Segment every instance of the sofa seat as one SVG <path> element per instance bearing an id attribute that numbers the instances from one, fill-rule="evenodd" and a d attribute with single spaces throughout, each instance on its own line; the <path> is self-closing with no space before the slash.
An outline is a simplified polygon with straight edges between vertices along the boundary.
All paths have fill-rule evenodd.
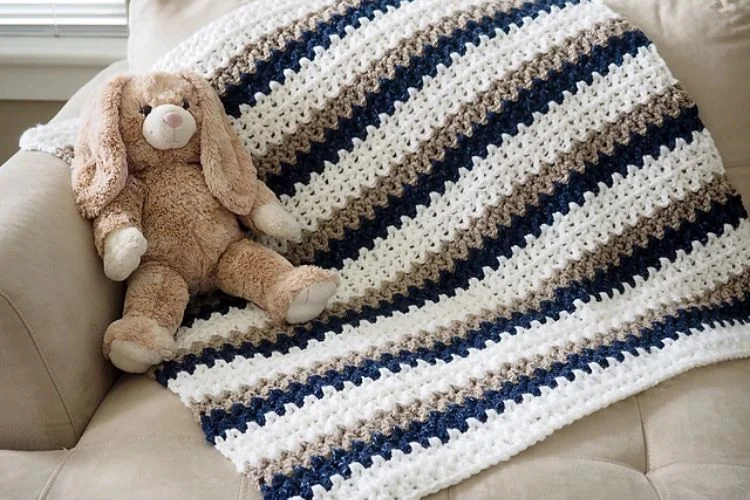
<path id="1" fill-rule="evenodd" d="M 515 457 L 432 496 L 429 500 L 578 499 L 582 498 L 687 500 L 692 499 L 750 499 L 750 360 L 736 360 L 693 370 L 576 422 Z M 205 441 L 199 426 L 177 396 L 145 376 L 122 376 L 97 410 L 77 446 L 70 450 L 42 452 L 0 451 L 0 498 L 89 499 L 260 499 L 260 493 L 234 469 L 233 465 Z"/>

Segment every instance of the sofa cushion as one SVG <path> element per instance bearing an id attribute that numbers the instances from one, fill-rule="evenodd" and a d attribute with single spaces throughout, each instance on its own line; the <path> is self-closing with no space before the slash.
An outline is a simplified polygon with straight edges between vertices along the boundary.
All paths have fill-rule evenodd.
<path id="1" fill-rule="evenodd" d="M 639 395 L 638 401 L 643 420 L 643 435 L 648 451 L 648 462 L 645 467 L 651 471 L 656 471 L 678 463 L 707 463 L 741 465 L 750 466 L 750 360 L 710 366 L 663 383 Z"/>
<path id="2" fill-rule="evenodd" d="M 89 223 L 81 217 L 73 202 L 69 166 L 58 159 L 43 153 L 19 152 L 0 168 L 0 261 L 14 263 L 0 272 L 0 381 L 0 397 L 13 411 L 0 411 L 0 448 L 35 450 L 74 446 L 94 411 L 113 383 L 116 371 L 101 354 L 101 340 L 105 327 L 121 310 L 121 285 L 104 278 L 101 260 L 94 250 Z M 77 115 L 83 102 L 94 88 L 116 73 L 128 69 L 122 60 L 106 68 L 75 94 L 53 120 L 63 120 Z"/>
<path id="3" fill-rule="evenodd" d="M 154 498 L 165 499 L 260 499 L 260 495 L 230 463 L 207 444 L 199 426 L 174 394 L 147 377 L 126 375 L 121 378 L 99 408 L 78 445 L 69 454 L 64 465 L 48 489 L 48 500 L 75 498 L 83 500 L 101 498 L 101 493 L 106 490 L 108 499 Z"/>
<path id="4" fill-rule="evenodd" d="M 62 161 L 44 153 L 20 151 L 0 168 L 0 260 L 3 264 L 0 276 L 0 399 L 4 404 L 0 415 L 0 448 L 35 450 L 74 446 L 101 400 L 109 390 L 115 378 L 115 369 L 102 357 L 101 342 L 104 329 L 121 308 L 121 285 L 109 281 L 103 274 L 101 261 L 93 246 L 90 224 L 82 218 L 75 207 L 70 186 L 69 166 Z"/>
<path id="5" fill-rule="evenodd" d="M 430 497 L 430 500 L 487 500 L 553 498 L 559 499 L 598 498 L 623 499 L 744 498 L 750 489 L 750 412 L 750 360 L 738 360 L 693 370 L 576 422 L 509 460 Z M 229 462 L 205 442 L 199 427 L 175 395 L 144 376 L 123 376 L 99 408 L 77 447 L 63 457 L 0 451 L 0 480 L 0 491 L 41 491 L 44 486 L 48 500 L 75 498 L 83 500 L 99 498 L 104 490 L 109 498 L 221 498 L 260 499 L 260 493 L 236 471 Z M 28 484 L 21 490 L 20 481 L 36 482 L 36 489 Z"/>
<path id="6" fill-rule="evenodd" d="M 750 498 L 750 468 L 745 465 L 726 464 L 690 463 L 677 463 L 650 473 L 648 477 L 654 488 L 658 492 L 660 500 L 699 500 L 714 499 L 718 500 L 731 499 L 743 499 Z"/>
<path id="7" fill-rule="evenodd" d="M 240 6 L 253 0 L 194 0 L 187 2 L 180 0 L 129 0 L 129 20 L 128 61 L 131 72 L 145 72 L 158 59 L 183 40 L 203 26 Z"/>
<path id="8" fill-rule="evenodd" d="M 43 451 L 20 451 L 0 450 L 0 498 L 7 499 L 36 499 L 45 498 L 46 489 L 52 477 L 53 479 L 64 463 L 68 452 L 64 450 Z"/>

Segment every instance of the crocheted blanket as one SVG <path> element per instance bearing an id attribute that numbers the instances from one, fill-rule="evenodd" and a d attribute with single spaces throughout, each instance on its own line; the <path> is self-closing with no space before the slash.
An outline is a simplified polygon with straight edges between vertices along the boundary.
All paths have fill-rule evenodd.
<path id="1" fill-rule="evenodd" d="M 262 176 L 304 227 L 303 242 L 289 245 L 264 239 L 296 262 L 339 268 L 344 282 L 323 317 L 301 327 L 271 327 L 262 311 L 237 299 L 216 294 L 193 302 L 178 335 L 182 351 L 153 374 L 195 412 L 209 442 L 257 482 L 266 498 L 416 498 L 444 488 L 512 456 L 573 421 L 693 367 L 750 354 L 750 228 L 740 199 L 727 182 L 720 157 L 689 96 L 673 77 L 647 37 L 596 0 L 256 0 L 195 34 L 156 65 L 159 70 L 190 68 L 204 74 L 219 91 L 229 115 Z M 33 129 L 24 136 L 22 146 L 70 156 L 75 121 Z"/>

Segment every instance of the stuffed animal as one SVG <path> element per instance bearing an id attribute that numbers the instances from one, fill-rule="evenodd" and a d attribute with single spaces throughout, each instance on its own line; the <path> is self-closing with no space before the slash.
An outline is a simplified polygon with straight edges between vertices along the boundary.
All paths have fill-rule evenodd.
<path id="1" fill-rule="evenodd" d="M 258 179 L 250 157 L 230 125 L 217 94 L 203 78 L 194 74 L 156 73 L 138 76 L 120 74 L 106 83 L 84 111 L 82 128 L 73 159 L 72 184 L 77 205 L 84 216 L 93 220 L 94 244 L 103 261 L 104 272 L 112 281 L 128 280 L 122 318 L 107 327 L 103 345 L 104 355 L 123 371 L 142 372 L 170 355 L 175 347 L 174 337 L 191 294 L 217 289 L 246 299 L 265 309 L 273 321 L 295 323 L 309 321 L 320 314 L 340 283 L 336 273 L 313 266 L 295 267 L 279 254 L 247 238 L 243 227 L 281 239 L 298 240 L 302 231 L 294 218 L 286 212 L 272 191 Z"/>

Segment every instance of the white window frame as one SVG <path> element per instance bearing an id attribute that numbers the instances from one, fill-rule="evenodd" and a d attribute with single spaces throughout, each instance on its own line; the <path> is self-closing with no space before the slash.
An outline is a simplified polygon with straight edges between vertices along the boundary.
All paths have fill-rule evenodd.
<path id="1" fill-rule="evenodd" d="M 127 40 L 126 36 L 98 35 L 95 29 L 88 33 L 81 33 L 82 36 L 54 36 L 53 29 L 47 34 L 27 35 L 20 29 L 18 36 L 0 35 L 0 100 L 23 100 L 64 101 L 68 99 L 84 84 L 101 70 L 115 62 L 126 58 Z"/>

